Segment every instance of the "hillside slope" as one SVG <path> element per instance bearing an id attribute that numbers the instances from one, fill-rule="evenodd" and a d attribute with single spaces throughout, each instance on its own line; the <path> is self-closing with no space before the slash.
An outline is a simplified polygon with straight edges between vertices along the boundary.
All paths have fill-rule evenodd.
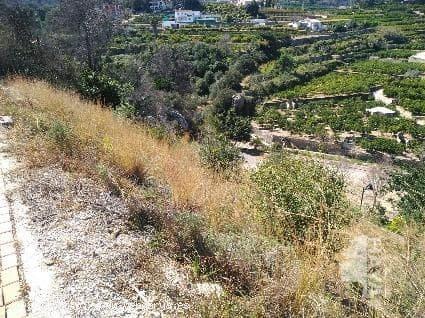
<path id="1" fill-rule="evenodd" d="M 121 118 L 109 110 L 82 100 L 73 93 L 58 90 L 42 82 L 17 79 L 6 82 L 0 93 L 0 112 L 14 117 L 16 126 L 8 132 L 12 153 L 23 162 L 16 179 L 20 187 L 19 193 L 28 207 L 28 221 L 39 248 L 51 261 L 57 281 L 64 284 L 63 292 L 69 296 L 69 306 L 74 313 L 85 307 L 84 316 L 107 316 L 134 317 L 140 315 L 223 317 L 247 316 L 251 317 L 314 316 L 350 317 L 369 316 L 419 316 L 425 312 L 425 305 L 422 298 L 425 274 L 421 265 L 425 256 L 425 237 L 416 225 L 400 225 L 396 234 L 379 225 L 377 212 L 372 210 L 364 214 L 349 206 L 344 194 L 344 184 L 339 174 L 310 160 L 300 160 L 284 154 L 277 154 L 253 173 L 240 171 L 237 175 L 222 175 L 209 170 L 203 166 L 198 154 L 198 145 L 184 138 L 167 135 L 153 128 Z"/>

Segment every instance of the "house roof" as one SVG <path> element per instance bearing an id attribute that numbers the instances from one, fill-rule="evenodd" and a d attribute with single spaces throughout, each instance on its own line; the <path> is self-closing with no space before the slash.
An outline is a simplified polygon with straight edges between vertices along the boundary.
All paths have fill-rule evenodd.
<path id="1" fill-rule="evenodd" d="M 412 56 L 411 58 L 425 61 L 425 50 L 424 52 L 420 52 Z"/>
<path id="2" fill-rule="evenodd" d="M 379 106 L 381 107 L 376 107 L 368 109 L 365 110 L 373 114 L 373 113 L 390 114 L 395 114 L 395 111 L 392 110 L 386 107 L 383 107 Z"/>

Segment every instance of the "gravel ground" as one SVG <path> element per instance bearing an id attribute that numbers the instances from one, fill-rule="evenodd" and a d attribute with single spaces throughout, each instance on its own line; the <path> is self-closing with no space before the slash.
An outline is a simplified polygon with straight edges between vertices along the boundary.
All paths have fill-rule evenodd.
<path id="1" fill-rule="evenodd" d="M 144 244 L 144 238 L 136 232 L 128 233 L 127 228 L 128 211 L 121 199 L 110 195 L 108 192 L 100 190 L 98 185 L 88 179 L 75 178 L 59 169 L 46 168 L 29 173 L 22 188 L 22 195 L 25 205 L 29 207 L 28 211 L 29 225 L 37 240 L 46 262 L 56 272 L 63 296 L 67 303 L 71 317 L 137 317 L 144 316 L 151 310 L 149 301 L 144 302 L 138 301 L 135 290 L 133 299 L 129 298 L 129 286 L 139 286 L 137 255 L 138 248 Z"/>
<path id="2" fill-rule="evenodd" d="M 161 267 L 150 273 L 151 268 L 142 268 L 148 263 L 141 258 L 150 250 L 146 246 L 148 239 L 142 232 L 129 230 L 129 211 L 121 198 L 112 195 L 92 180 L 69 174 L 58 168 L 50 167 L 19 174 L 13 183 L 18 186 L 19 196 L 22 200 L 24 205 L 14 204 L 21 214 L 15 213 L 21 223 L 28 229 L 29 235 L 21 231 L 23 262 L 38 262 L 33 258 L 39 258 L 35 250 L 40 250 L 40 264 L 30 265 L 38 270 L 26 271 L 28 286 L 40 289 L 34 297 L 42 299 L 30 299 L 30 309 L 35 317 L 58 317 L 54 308 L 47 309 L 48 304 L 54 300 L 61 308 L 60 317 L 164 317 L 173 316 L 187 309 L 181 297 L 174 297 L 175 302 L 167 295 L 170 291 L 189 286 L 188 292 L 195 290 L 196 284 L 191 286 L 186 275 L 178 269 L 178 265 L 163 257 L 149 255 Z M 176 286 L 169 279 L 170 273 L 179 278 Z M 158 290 L 151 289 L 152 281 L 157 278 Z M 47 306 L 44 314 L 38 313 L 43 306 Z M 50 290 L 46 290 L 47 280 L 54 280 L 47 285 Z M 185 294 L 186 290 L 178 290 L 178 294 Z M 38 275 L 44 279 L 35 279 L 34 275 Z M 45 288 L 39 288 L 44 282 Z M 41 266 L 48 269 L 40 270 Z"/>
<path id="3" fill-rule="evenodd" d="M 15 175 L 13 179 L 18 186 L 16 193 L 23 200 L 23 206 L 18 208 L 22 215 L 17 215 L 26 226 L 32 239 L 22 238 L 23 254 L 27 254 L 27 261 L 22 257 L 25 266 L 25 262 L 32 262 L 39 256 L 32 250 L 39 250 L 42 258 L 41 271 L 39 264 L 36 271 L 30 270 L 26 275 L 40 275 L 51 281 L 49 286 L 52 290 L 41 289 L 28 301 L 35 307 L 31 317 L 49 318 L 66 317 L 187 317 L 190 306 L 196 304 L 203 298 L 215 297 L 222 294 L 222 286 L 212 283 L 191 281 L 188 268 L 183 267 L 166 256 L 153 254 L 148 246 L 150 234 L 131 229 L 128 209 L 122 199 L 111 194 L 104 188 L 90 179 L 64 172 L 59 168 L 47 167 Z M 45 303 L 55 303 L 62 307 L 59 315 L 54 313 L 54 307 L 50 310 L 53 314 L 37 314 L 49 305 Z M 28 276 L 27 282 L 30 289 L 40 283 Z"/>

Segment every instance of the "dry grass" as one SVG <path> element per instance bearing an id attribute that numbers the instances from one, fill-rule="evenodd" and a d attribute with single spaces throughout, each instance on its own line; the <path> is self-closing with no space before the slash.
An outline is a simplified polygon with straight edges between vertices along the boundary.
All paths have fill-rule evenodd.
<path id="1" fill-rule="evenodd" d="M 122 119 L 115 115 L 108 109 L 82 100 L 75 94 L 58 90 L 43 82 L 26 80 L 19 78 L 8 81 L 7 86 L 11 90 L 19 93 L 20 97 L 25 100 L 21 105 L 27 108 L 27 112 L 40 116 L 46 117 L 52 120 L 59 120 L 70 126 L 72 132 L 78 139 L 78 145 L 85 145 L 82 151 L 90 155 L 94 153 L 89 147 L 95 147 L 98 160 L 118 167 L 125 176 L 140 179 L 150 176 L 167 186 L 171 190 L 172 200 L 176 207 L 182 210 L 199 210 L 214 228 L 220 228 L 232 222 L 249 224 L 249 215 L 243 196 L 240 183 L 227 180 L 209 171 L 201 166 L 196 146 L 184 138 L 177 140 L 172 144 L 165 140 L 158 140 L 148 127 Z M 45 152 L 42 160 L 49 160 L 45 156 Z"/>
<path id="2" fill-rule="evenodd" d="M 112 176 L 105 172 L 104 179 L 116 192 L 129 194 L 129 201 L 134 200 L 134 210 L 141 212 L 139 206 L 143 194 L 131 196 L 132 192 L 143 191 L 137 186 L 152 178 L 168 189 L 174 211 L 180 211 L 184 218 L 169 220 L 167 215 L 161 218 L 168 228 L 163 233 L 169 245 L 179 245 L 178 249 L 190 253 L 200 231 L 199 240 L 210 239 L 206 233 L 213 235 L 215 252 L 199 261 L 200 273 L 229 286 L 228 291 L 235 287 L 240 293 L 226 293 L 224 297 L 205 302 L 196 299 L 196 311 L 189 316 L 220 317 L 366 317 L 370 312 L 362 311 L 357 312 L 342 303 L 351 296 L 340 280 L 334 251 L 344 247 L 353 236 L 362 234 L 381 238 L 383 247 L 381 256 L 388 268 L 384 283 L 391 292 L 382 301 L 382 311 L 373 313 L 378 317 L 425 316 L 425 303 L 423 295 L 416 295 L 424 292 L 425 274 L 422 264 L 425 253 L 425 236 L 417 229 L 413 229 L 402 237 L 372 224 L 366 219 L 359 220 L 357 226 L 347 226 L 345 242 L 340 241 L 341 235 L 337 231 L 331 243 L 319 239 L 291 245 L 278 242 L 272 237 L 265 237 L 266 232 L 255 214 L 255 209 L 250 204 L 249 181 L 243 174 L 238 181 L 226 179 L 206 169 L 201 165 L 196 144 L 184 138 L 172 140 L 159 140 L 150 128 L 118 117 L 109 110 L 82 100 L 76 94 L 55 89 L 45 83 L 17 78 L 8 81 L 6 85 L 19 101 L 11 104 L 9 111 L 17 118 L 22 130 L 41 131 L 45 134 L 32 133 L 26 148 L 26 156 L 34 165 L 40 162 L 47 164 L 60 160 L 63 165 L 76 169 L 86 166 L 93 172 L 100 165 L 114 169 Z M 206 221 L 204 229 L 190 218 L 194 212 L 199 213 Z M 169 213 L 159 203 L 154 212 L 148 211 L 147 218 L 156 213 L 165 214 Z M 54 146 L 55 141 L 65 145 L 65 151 Z M 0 90 L 0 104 L 7 104 Z M 220 231 L 231 228 L 239 231 Z M 115 176 L 123 177 L 124 182 Z"/>

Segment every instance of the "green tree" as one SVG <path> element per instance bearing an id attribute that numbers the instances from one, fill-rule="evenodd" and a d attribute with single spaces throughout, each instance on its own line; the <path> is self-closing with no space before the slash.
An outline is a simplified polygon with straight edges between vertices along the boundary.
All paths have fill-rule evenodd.
<path id="1" fill-rule="evenodd" d="M 155 37 L 159 36 L 158 35 L 158 27 L 162 19 L 162 17 L 158 15 L 154 14 L 152 14 L 147 17 L 147 20 L 150 25 L 151 25 L 152 31 Z"/>
<path id="2" fill-rule="evenodd" d="M 398 206 L 402 215 L 409 219 L 411 219 L 422 224 L 425 224 L 425 163 L 421 163 L 418 165 L 406 165 L 400 170 L 392 174 L 390 181 L 390 189 L 400 192 L 401 197 Z"/>
<path id="3" fill-rule="evenodd" d="M 260 8 L 259 4 L 255 1 L 253 1 L 245 6 L 245 9 L 248 14 L 252 17 L 256 18 L 260 17 L 264 17 L 263 16 L 260 12 Z"/>
<path id="4" fill-rule="evenodd" d="M 295 67 L 295 61 L 294 57 L 286 52 L 282 51 L 276 63 L 278 69 L 282 72 L 287 72 L 291 70 Z"/>
<path id="5" fill-rule="evenodd" d="M 132 0 L 130 3 L 130 7 L 136 12 L 148 12 L 150 11 L 149 2 L 148 0 Z"/>

